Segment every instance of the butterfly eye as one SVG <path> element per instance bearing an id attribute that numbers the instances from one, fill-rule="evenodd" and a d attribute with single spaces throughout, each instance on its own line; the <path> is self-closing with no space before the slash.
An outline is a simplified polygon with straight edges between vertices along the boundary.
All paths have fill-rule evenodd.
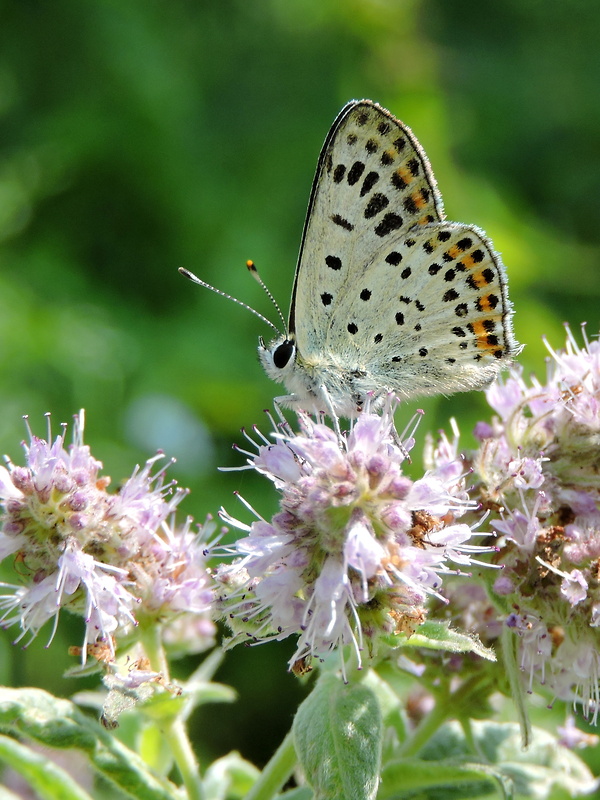
<path id="1" fill-rule="evenodd" d="M 286 366 L 294 354 L 295 350 L 295 346 L 290 340 L 286 340 L 276 348 L 273 354 L 273 363 L 277 368 L 282 369 Z"/>

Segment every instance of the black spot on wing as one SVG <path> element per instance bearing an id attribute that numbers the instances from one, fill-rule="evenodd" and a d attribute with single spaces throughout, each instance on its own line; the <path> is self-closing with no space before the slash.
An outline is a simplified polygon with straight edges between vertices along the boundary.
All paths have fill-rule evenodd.
<path id="1" fill-rule="evenodd" d="M 375 228 L 375 232 L 378 236 L 382 237 L 387 235 L 395 230 L 397 230 L 402 227 L 403 222 L 402 217 L 392 212 L 388 212 L 378 224 Z"/>
<path id="2" fill-rule="evenodd" d="M 477 310 L 481 312 L 495 309 L 499 303 L 499 299 L 497 295 L 491 294 L 486 295 L 486 296 L 478 298 L 475 303 Z"/>
<path id="3" fill-rule="evenodd" d="M 360 196 L 362 197 L 369 193 L 378 181 L 379 179 L 379 174 L 374 171 L 370 171 L 365 177 L 362 184 L 360 192 Z"/>
<path id="4" fill-rule="evenodd" d="M 391 182 L 394 187 L 399 191 L 403 191 L 407 188 L 408 184 L 407 180 L 403 177 L 401 170 L 396 170 L 392 175 Z"/>
<path id="5" fill-rule="evenodd" d="M 365 169 L 365 164 L 359 161 L 355 161 L 349 170 L 347 174 L 347 180 L 349 185 L 353 185 L 356 184 L 362 175 Z"/>
<path id="6" fill-rule="evenodd" d="M 343 164 L 339 164 L 335 167 L 333 175 L 333 179 L 335 183 L 339 183 L 342 181 L 346 171 L 346 166 Z"/>
<path id="7" fill-rule="evenodd" d="M 334 214 L 330 216 L 334 223 L 345 230 L 350 231 L 354 231 L 354 225 L 342 216 L 338 214 Z"/>
<path id="8" fill-rule="evenodd" d="M 389 205 L 389 200 L 384 194 L 376 193 L 369 199 L 364 211 L 364 217 L 368 219 L 377 215 Z"/>

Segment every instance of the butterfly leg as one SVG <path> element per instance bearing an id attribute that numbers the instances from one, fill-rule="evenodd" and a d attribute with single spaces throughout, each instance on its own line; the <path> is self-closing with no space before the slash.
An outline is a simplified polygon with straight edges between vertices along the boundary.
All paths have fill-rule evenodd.
<path id="1" fill-rule="evenodd" d="M 318 419 L 319 423 L 323 423 L 323 419 L 326 414 L 331 418 L 335 432 L 339 440 L 342 441 L 342 435 L 338 416 L 336 413 L 330 394 L 325 385 L 321 384 L 318 389 L 321 401 L 325 407 L 325 411 L 312 411 Z M 282 412 L 282 408 L 288 407 L 297 409 L 298 405 L 297 395 L 292 394 L 274 397 L 273 403 L 279 418 L 283 424 L 289 425 Z"/>
<path id="2" fill-rule="evenodd" d="M 409 452 L 404 445 L 396 428 L 394 423 L 392 426 L 391 433 L 395 444 L 399 448 L 406 460 L 408 464 L 412 464 L 412 460 Z"/>
<path id="3" fill-rule="evenodd" d="M 279 396 L 274 398 L 273 403 L 279 422 L 278 424 L 274 424 L 274 428 L 279 428 L 284 431 L 287 435 L 291 436 L 293 435 L 293 431 L 289 422 L 285 417 L 282 410 L 282 406 L 285 406 L 285 401 L 289 401 L 289 394 L 284 396 Z"/>
<path id="4" fill-rule="evenodd" d="M 342 442 L 342 435 L 339 423 L 339 419 L 337 415 L 330 395 L 325 385 L 321 384 L 319 388 L 322 398 L 326 407 L 326 412 L 330 417 L 333 423 L 334 429 L 339 441 Z"/>

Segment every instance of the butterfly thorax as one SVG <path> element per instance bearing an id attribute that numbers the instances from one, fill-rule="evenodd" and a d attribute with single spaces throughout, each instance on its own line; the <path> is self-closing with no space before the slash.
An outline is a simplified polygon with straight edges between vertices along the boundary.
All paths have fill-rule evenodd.
<path id="1" fill-rule="evenodd" d="M 338 417 L 355 418 L 361 411 L 369 397 L 371 410 L 378 406 L 377 399 L 386 395 L 388 390 L 382 387 L 379 392 L 373 393 L 373 380 L 363 366 L 358 363 L 350 367 L 343 363 L 332 353 L 319 353 L 304 358 L 298 350 L 294 335 L 277 337 L 267 347 L 261 339 L 258 350 L 260 360 L 268 376 L 277 382 L 284 384 L 289 394 L 276 399 L 284 407 L 300 409 L 313 413 L 321 412 L 329 414 L 333 411 Z"/>

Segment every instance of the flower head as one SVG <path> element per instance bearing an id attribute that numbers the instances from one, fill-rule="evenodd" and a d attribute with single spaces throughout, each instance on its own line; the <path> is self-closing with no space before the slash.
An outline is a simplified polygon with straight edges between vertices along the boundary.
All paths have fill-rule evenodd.
<path id="1" fill-rule="evenodd" d="M 476 430 L 482 444 L 472 458 L 480 501 L 499 516 L 492 524 L 500 536 L 497 560 L 506 567 L 494 586 L 498 608 L 509 609 L 504 622 L 520 637 L 520 666 L 527 676 L 530 691 L 535 683 L 547 686 L 556 697 L 570 700 L 596 723 L 600 710 L 600 587 L 598 579 L 600 568 L 600 344 L 597 340 L 579 347 L 568 328 L 565 350 L 552 351 L 545 384 L 533 379 L 528 385 L 517 368 L 505 382 L 496 384 L 486 392 L 489 403 L 499 416 L 490 423 L 480 423 Z"/>
<path id="2" fill-rule="evenodd" d="M 28 634 L 32 638 L 47 621 L 54 620 L 54 630 L 62 607 L 84 617 L 86 625 L 83 655 L 96 642 L 108 643 L 114 655 L 113 639 L 127 633 L 142 619 L 154 614 L 158 620 L 187 611 L 206 611 L 209 604 L 202 548 L 193 542 L 189 521 L 182 531 L 175 531 L 167 521 L 186 492 L 164 481 L 165 471 L 151 472 L 160 455 L 151 459 L 124 483 L 119 494 L 108 494 L 109 477 L 100 477 L 101 463 L 92 457 L 89 447 L 83 444 L 84 417 L 82 411 L 75 419 L 72 445 L 65 445 L 66 425 L 53 442 L 30 434 L 30 443 L 24 443 L 26 466 L 20 467 L 8 462 L 8 470 L 0 466 L 0 500 L 3 509 L 0 533 L 0 559 L 14 555 L 23 577 L 21 585 L 1 584 L 6 591 L 0 598 L 1 621 L 5 627 L 18 622 L 22 630 L 18 640 Z"/>
<path id="3" fill-rule="evenodd" d="M 232 642 L 300 636 L 292 665 L 314 656 L 321 657 L 337 646 L 352 643 L 359 661 L 364 644 L 373 654 L 387 637 L 410 635 L 425 618 L 427 597 L 439 594 L 443 574 L 469 566 L 473 552 L 482 549 L 469 544 L 471 529 L 457 520 L 470 505 L 463 487 L 461 463 L 451 461 L 413 481 L 401 472 L 407 454 L 407 446 L 397 443 L 392 420 L 396 402 L 389 398 L 380 416 L 365 410 L 347 435 L 341 435 L 303 414 L 299 414 L 300 433 L 296 435 L 287 428 L 272 445 L 264 438 L 257 446 L 258 454 L 248 453 L 250 466 L 268 477 L 280 492 L 280 509 L 270 522 L 259 517 L 248 527 L 225 514 L 227 521 L 247 534 L 235 544 L 239 560 L 218 570 L 219 604 L 234 633 Z"/>

